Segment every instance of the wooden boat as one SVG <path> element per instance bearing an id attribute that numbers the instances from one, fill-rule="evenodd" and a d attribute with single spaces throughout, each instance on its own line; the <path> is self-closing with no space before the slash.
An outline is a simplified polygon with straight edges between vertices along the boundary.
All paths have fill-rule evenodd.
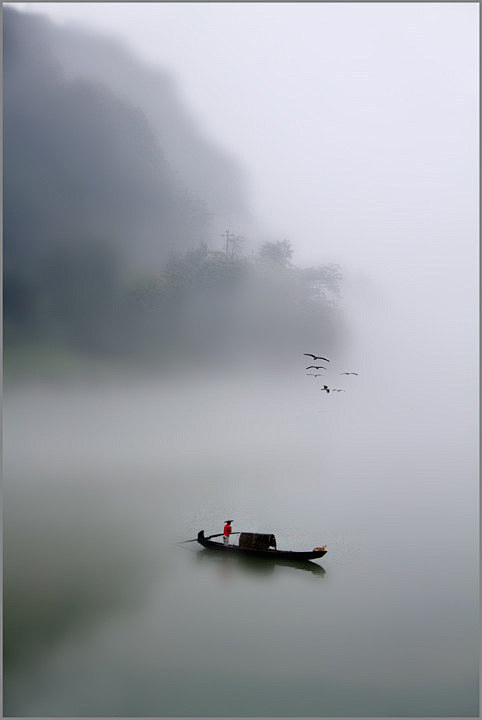
<path id="1" fill-rule="evenodd" d="M 304 561 L 323 557 L 327 552 L 326 547 L 321 547 L 315 548 L 311 551 L 286 551 L 268 547 L 261 547 L 262 543 L 246 545 L 234 545 L 232 544 L 226 545 L 222 542 L 213 541 L 209 537 L 205 538 L 203 529 L 198 534 L 197 540 L 204 548 L 231 554 L 240 554 L 255 557 L 276 559 L 294 561 Z M 274 536 L 263 536 L 271 538 L 274 540 Z"/>

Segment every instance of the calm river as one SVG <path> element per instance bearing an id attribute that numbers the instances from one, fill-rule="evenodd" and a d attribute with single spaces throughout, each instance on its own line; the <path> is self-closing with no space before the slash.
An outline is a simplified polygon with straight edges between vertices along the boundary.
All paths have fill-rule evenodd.
<path id="1" fill-rule="evenodd" d="M 421 389 L 414 398 L 370 377 L 370 370 L 345 380 L 346 393 L 326 395 L 297 367 L 282 377 L 217 377 L 7 386 L 4 403 L 5 597 L 5 714 L 12 716 L 214 716 L 417 717 L 478 716 L 478 495 L 476 401 L 469 394 L 447 413 L 447 393 Z M 326 543 L 329 554 L 307 567 L 230 562 L 206 552 L 196 543 L 175 546 L 175 541 L 194 538 L 199 530 L 220 532 L 226 518 L 234 518 L 233 529 L 275 533 L 279 548 L 308 550 Z"/>

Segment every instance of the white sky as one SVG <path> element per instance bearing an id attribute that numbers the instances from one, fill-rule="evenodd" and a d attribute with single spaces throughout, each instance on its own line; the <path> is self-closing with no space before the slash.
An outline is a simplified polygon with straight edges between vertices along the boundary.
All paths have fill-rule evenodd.
<path id="1" fill-rule="evenodd" d="M 252 211 L 266 229 L 294 242 L 296 263 L 335 261 L 362 272 L 373 271 L 386 279 L 412 278 L 422 292 L 426 282 L 442 286 L 455 281 L 474 290 L 478 265 L 478 65 L 478 3 L 36 3 L 18 3 L 17 7 L 41 11 L 58 21 L 74 19 L 120 37 L 142 58 L 174 72 L 187 105 L 206 132 L 237 157 L 248 175 Z"/>

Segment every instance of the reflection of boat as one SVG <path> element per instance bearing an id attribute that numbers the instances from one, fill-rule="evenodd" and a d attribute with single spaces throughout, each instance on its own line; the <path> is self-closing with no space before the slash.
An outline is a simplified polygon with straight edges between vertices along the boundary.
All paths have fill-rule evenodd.
<path id="1" fill-rule="evenodd" d="M 324 556 L 327 552 L 325 547 L 319 548 L 304 552 L 279 550 L 268 547 L 261 542 L 248 542 L 243 545 L 240 538 L 240 545 L 226 545 L 222 542 L 217 542 L 205 537 L 202 529 L 198 534 L 197 540 L 201 545 L 207 549 L 221 552 L 232 555 L 236 554 L 245 556 L 294 562 L 311 560 Z M 272 538 L 274 541 L 274 536 L 260 536 L 256 535 L 253 539 L 262 538 Z M 242 535 L 248 536 L 253 534 L 243 533 Z M 247 539 L 252 541 L 252 538 Z"/>
<path id="2" fill-rule="evenodd" d="M 214 554 L 205 548 L 197 553 L 199 560 L 209 558 L 218 560 L 224 564 L 228 562 L 231 567 L 235 564 L 235 566 L 249 573 L 260 575 L 268 575 L 274 572 L 276 567 L 290 567 L 309 572 L 317 576 L 323 576 L 327 573 L 322 566 L 309 560 L 303 560 L 293 561 L 275 558 L 270 558 L 256 557 L 239 553 L 235 554 L 225 553 Z"/>

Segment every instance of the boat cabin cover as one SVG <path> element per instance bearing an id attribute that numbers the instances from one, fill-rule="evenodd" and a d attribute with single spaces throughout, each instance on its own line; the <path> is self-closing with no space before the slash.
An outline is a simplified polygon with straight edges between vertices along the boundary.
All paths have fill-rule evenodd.
<path id="1" fill-rule="evenodd" d="M 239 547 L 263 550 L 267 550 L 271 547 L 276 548 L 276 540 L 273 534 L 250 533 L 242 532 L 239 537 Z"/>

